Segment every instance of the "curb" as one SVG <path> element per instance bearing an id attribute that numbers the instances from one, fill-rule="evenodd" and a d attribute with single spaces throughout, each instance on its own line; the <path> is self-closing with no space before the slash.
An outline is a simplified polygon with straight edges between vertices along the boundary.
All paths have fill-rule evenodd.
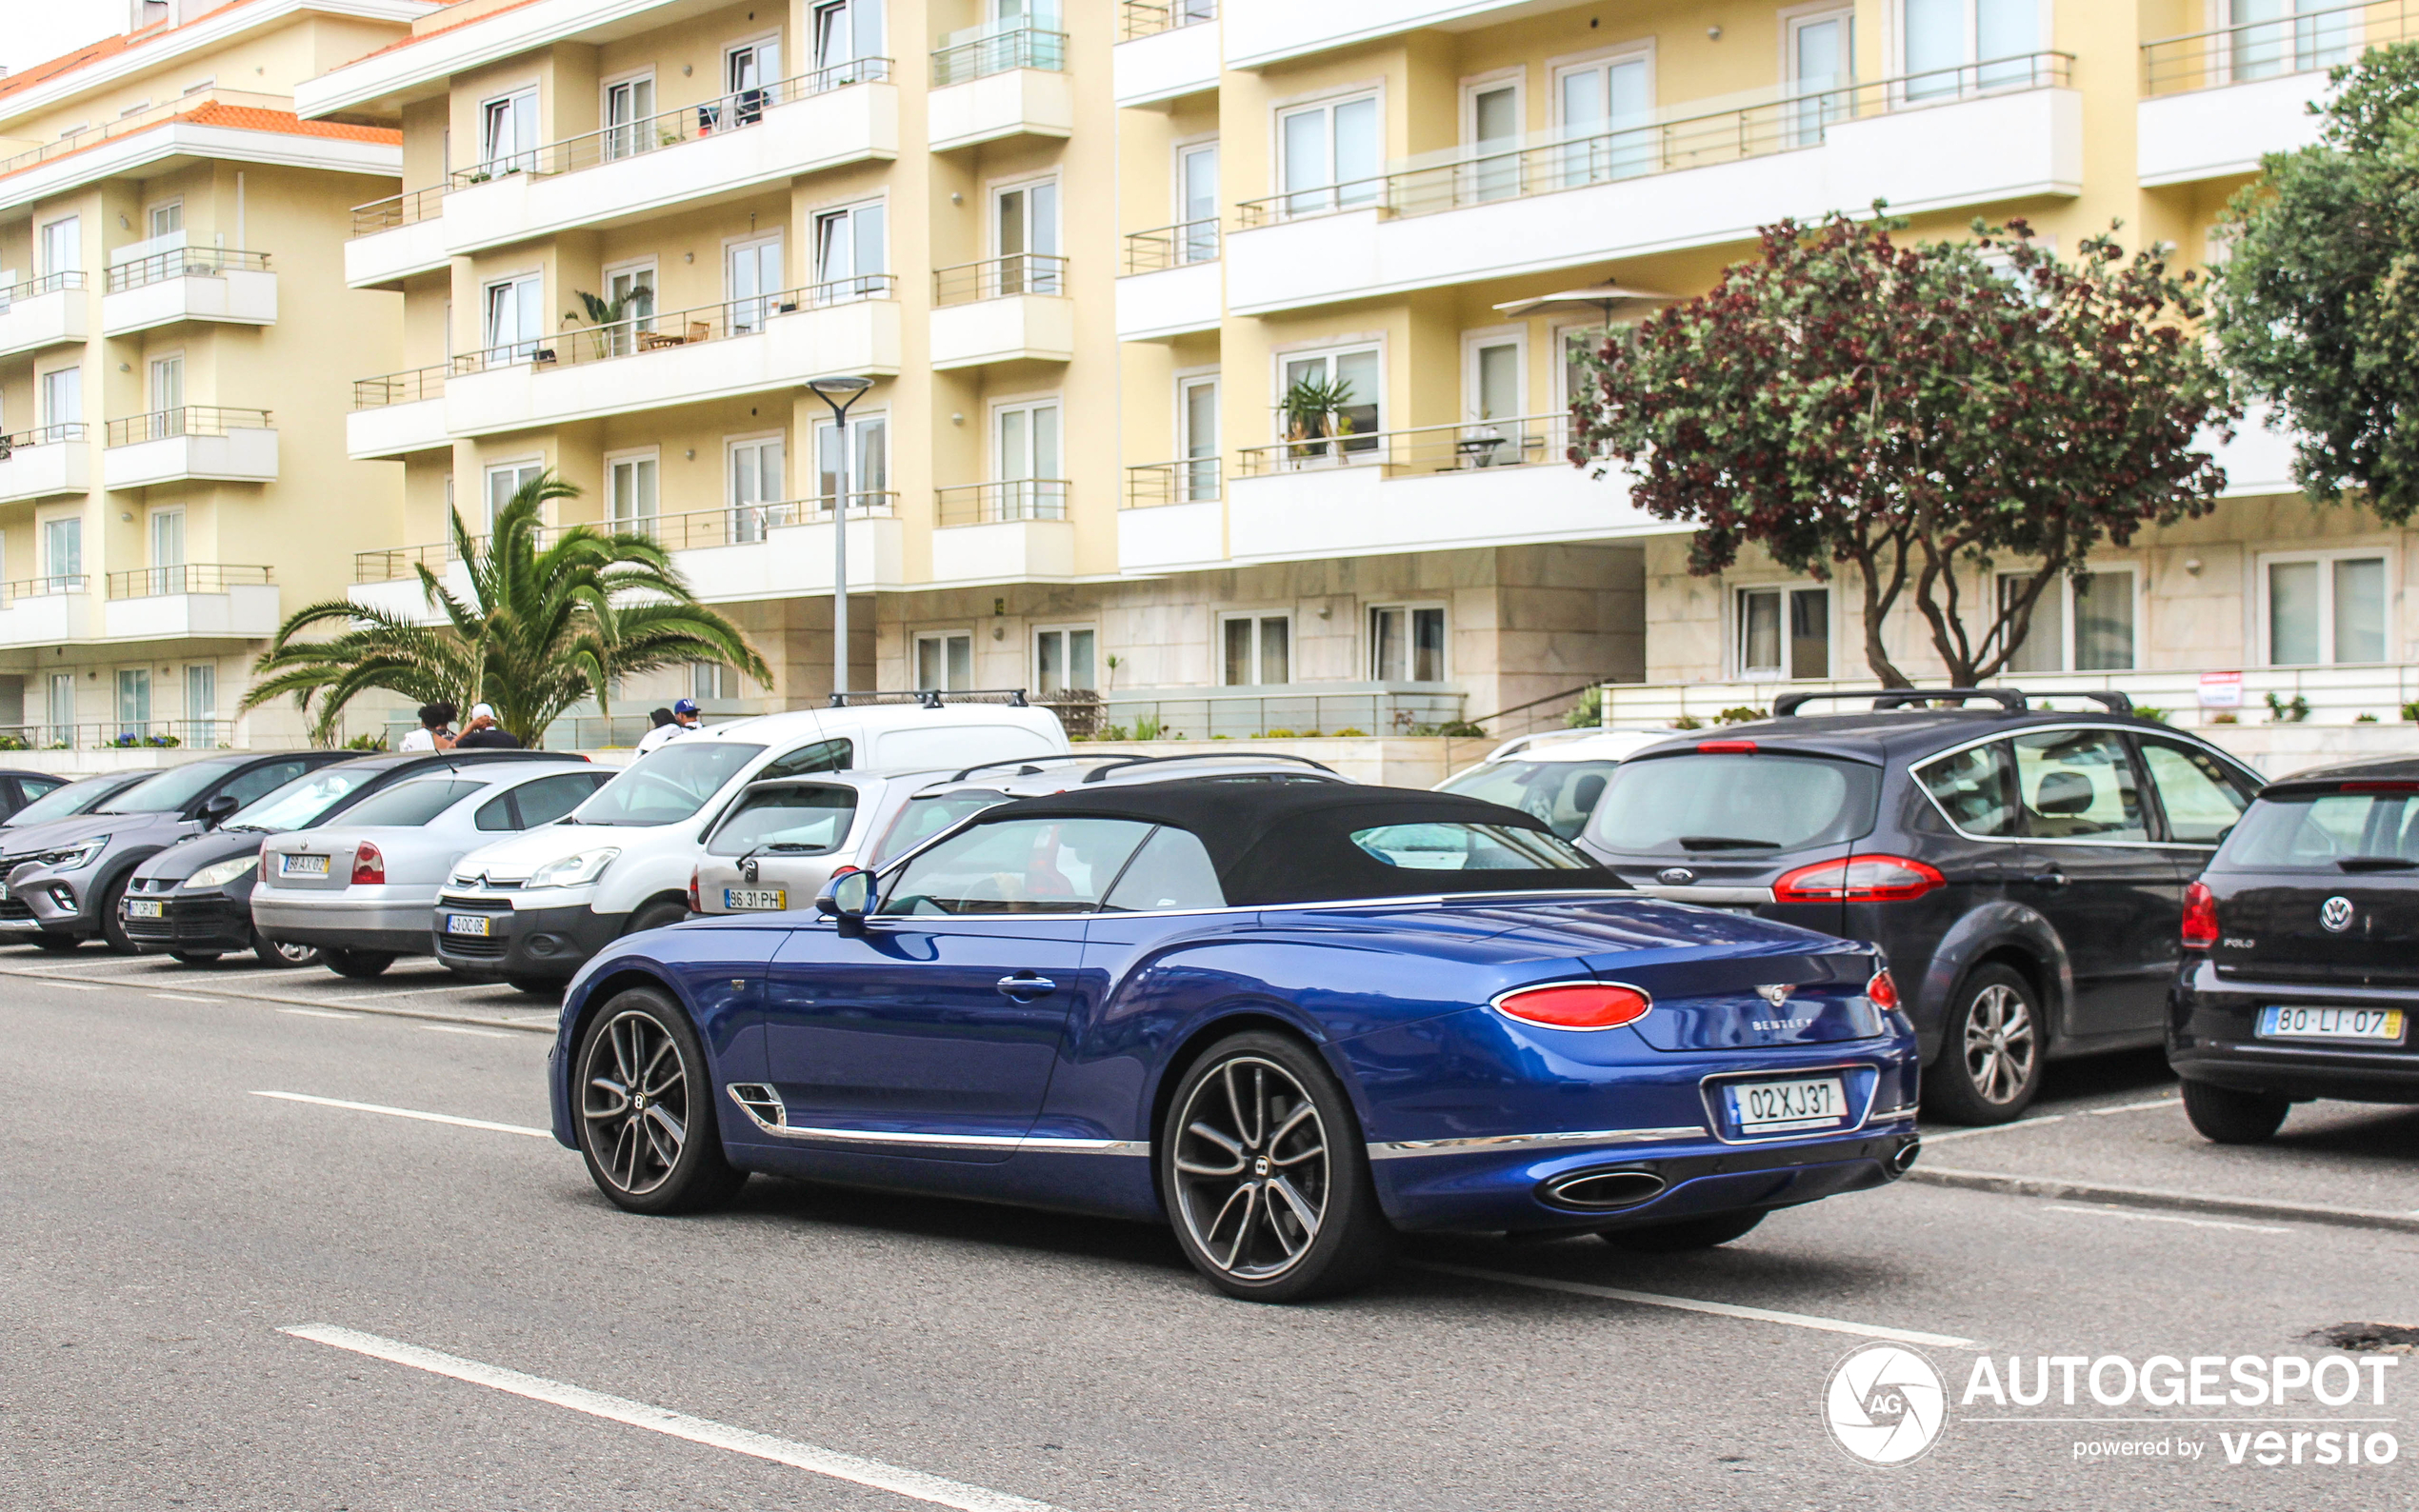
<path id="1" fill-rule="evenodd" d="M 2058 1179 L 1918 1165 L 1902 1178 L 1908 1182 L 2015 1196 L 2091 1202 L 2113 1205 L 2233 1217 L 2264 1218 L 2336 1226 L 2419 1234 L 2419 1213 L 2402 1213 L 2206 1195 L 2173 1190 L 2109 1185 Z"/>

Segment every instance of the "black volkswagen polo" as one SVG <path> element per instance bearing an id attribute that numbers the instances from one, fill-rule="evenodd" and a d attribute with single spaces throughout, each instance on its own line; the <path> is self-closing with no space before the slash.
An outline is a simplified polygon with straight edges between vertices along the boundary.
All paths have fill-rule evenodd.
<path id="1" fill-rule="evenodd" d="M 2183 964 L 2171 996 L 2168 1056 L 2182 1079 L 2187 1114 L 2202 1135 L 2220 1143 L 2257 1143 L 2275 1133 L 2292 1103 L 2321 1097 L 2380 1103 L 2419 1103 L 2419 1059 L 2411 1022 L 2419 1013 L 2419 760 L 2392 759 L 2307 771 L 2265 787 L 2188 894 L 2182 926 Z"/>
<path id="2" fill-rule="evenodd" d="M 1812 694 L 1783 694 L 1770 720 L 1690 735 L 1637 752 L 1617 768 L 1579 844 L 1640 889 L 1668 899 L 1744 910 L 1884 946 L 1923 1044 L 1927 1110 L 1962 1123 L 2014 1119 L 2035 1095 L 2048 1058 L 2159 1044 L 2176 962 L 2184 892 L 2259 787 L 2259 776 L 2210 744 L 2136 716 L 2123 694 L 2093 694 L 2105 712 L 2057 713 L 2034 709 L 2021 690 L 1995 689 L 1870 692 L 1871 711 L 1799 717 Z"/>

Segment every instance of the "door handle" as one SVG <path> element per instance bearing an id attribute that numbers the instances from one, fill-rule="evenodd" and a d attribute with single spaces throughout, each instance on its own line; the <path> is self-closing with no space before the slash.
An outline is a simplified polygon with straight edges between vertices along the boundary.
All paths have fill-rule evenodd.
<path id="1" fill-rule="evenodd" d="M 2069 881 L 2064 872 L 2054 867 L 2027 879 L 2034 885 L 2051 888 L 2064 888 Z"/>
<path id="2" fill-rule="evenodd" d="M 1019 1001 L 1041 997 L 1055 990 L 1056 985 L 1052 980 L 1029 972 L 1023 972 L 999 979 L 995 986 L 1003 994 Z"/>

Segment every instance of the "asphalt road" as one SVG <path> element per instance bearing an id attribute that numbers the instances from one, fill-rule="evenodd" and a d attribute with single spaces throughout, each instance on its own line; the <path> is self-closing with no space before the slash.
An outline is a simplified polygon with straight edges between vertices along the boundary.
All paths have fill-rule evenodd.
<path id="1" fill-rule="evenodd" d="M 1261 1308 L 1210 1294 L 1153 1228 L 757 1179 L 730 1213 L 674 1222 L 624 1216 L 595 1195 L 576 1156 L 544 1138 L 543 1056 L 542 1002 L 405 974 L 356 985 L 318 973 L 190 972 L 88 953 L 0 956 L 0 1039 L 11 1051 L 0 1204 L 0 1508 L 912 1509 L 931 1506 L 1177 1509 L 2277 1507 L 2410 1505 L 2419 1443 L 2388 1465 L 2229 1464 L 2218 1436 L 2272 1417 L 2378 1419 L 2359 1430 L 2419 1440 L 2401 1404 L 2419 1396 L 2419 1361 L 2383 1372 L 2385 1403 L 2276 1408 L 2000 1407 L 1958 1402 L 1977 1356 L 2309 1356 L 2303 1333 L 2349 1320 L 2419 1324 L 2419 1234 L 2171 1215 L 1906 1184 L 1781 1214 L 1725 1250 L 1686 1257 L 1627 1257 L 1592 1241 L 1422 1240 L 1369 1292 L 1314 1307 Z M 2274 1146 L 2247 1165 L 2191 1164 L 2154 1056 L 2064 1072 L 2041 1112 L 2063 1121 L 1946 1147 L 1997 1165 L 2085 1134 L 2181 1164 L 2160 1178 L 2281 1172 L 2356 1145 L 2369 1167 L 2411 1169 L 2409 1115 L 2323 1104 L 2324 1147 Z M 1949 1422 L 1926 1458 L 1888 1469 L 1851 1460 L 1825 1427 L 1825 1379 L 1878 1331 L 1907 1333 L 1950 1385 Z M 2168 1443 L 2167 1456 L 2101 1458 L 2079 1443 Z"/>

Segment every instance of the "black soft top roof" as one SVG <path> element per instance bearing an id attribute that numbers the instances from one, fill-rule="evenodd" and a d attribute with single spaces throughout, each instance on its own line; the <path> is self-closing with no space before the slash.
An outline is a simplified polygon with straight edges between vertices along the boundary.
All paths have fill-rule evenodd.
<path id="1" fill-rule="evenodd" d="M 1517 809 L 1456 794 L 1412 789 L 1329 784 L 1251 784 L 1192 780 L 1130 786 L 1105 786 L 1017 800 L 985 810 L 973 823 L 983 825 L 1035 818 L 1121 818 L 1182 828 L 1201 840 L 1210 856 L 1229 905 L 1250 905 L 1471 892 L 1629 888 L 1615 873 L 1594 866 L 1565 870 L 1435 870 L 1391 866 L 1351 843 L 1352 832 L 1383 826 L 1437 823 L 1486 824 L 1552 835 L 1547 824 Z"/>

